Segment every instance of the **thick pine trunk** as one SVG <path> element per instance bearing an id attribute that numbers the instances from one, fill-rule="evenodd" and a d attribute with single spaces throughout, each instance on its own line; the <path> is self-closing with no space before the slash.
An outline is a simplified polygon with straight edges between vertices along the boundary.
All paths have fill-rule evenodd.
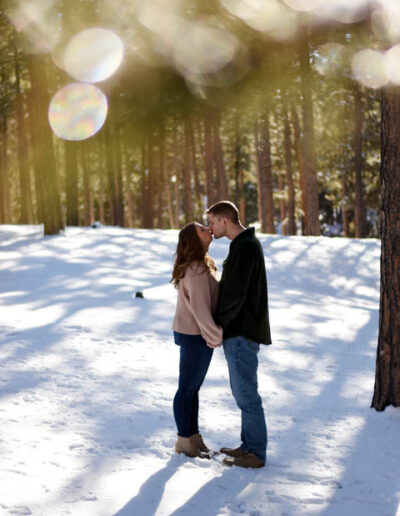
<path id="1" fill-rule="evenodd" d="M 8 156 L 7 149 L 8 145 L 7 122 L 7 117 L 3 115 L 0 118 L 0 224 L 9 223 L 11 222 L 10 204 L 10 188 L 8 170 Z"/>
<path id="2" fill-rule="evenodd" d="M 77 149 L 78 143 L 74 141 L 65 141 L 65 172 L 66 178 L 65 182 L 66 186 L 66 223 L 70 226 L 79 226 L 79 209 L 78 186 L 78 172 Z"/>
<path id="3" fill-rule="evenodd" d="M 305 222 L 308 217 L 307 209 L 306 190 L 305 180 L 304 163 L 304 155 L 302 142 L 301 135 L 300 125 L 298 116 L 297 111 L 294 105 L 292 103 L 291 108 L 291 123 L 292 121 L 294 135 L 296 156 L 298 165 L 299 173 L 301 196 L 301 204 L 303 213 L 302 222 L 302 234 L 305 234 Z"/>
<path id="4" fill-rule="evenodd" d="M 380 301 L 379 334 L 377 352 L 375 386 L 372 407 L 379 411 L 384 410 L 387 405 L 400 406 L 400 206 L 399 202 L 400 196 L 400 88 L 383 91 L 382 97 L 381 126 L 381 236 L 382 243 L 381 258 L 381 278 Z"/>
<path id="5" fill-rule="evenodd" d="M 39 55 L 31 55 L 27 58 L 31 81 L 31 110 L 30 117 L 32 144 L 35 170 L 40 185 L 41 195 L 38 196 L 38 201 L 42 203 L 41 208 L 41 214 L 43 218 L 45 235 L 50 235 L 59 233 L 64 227 L 62 216 L 59 182 L 56 168 L 56 164 L 51 130 L 48 122 L 47 115 L 49 103 L 49 97 L 47 89 L 46 64 L 46 57 Z"/>
<path id="6" fill-rule="evenodd" d="M 350 213 L 348 200 L 349 194 L 348 180 L 347 175 L 347 171 L 343 169 L 342 178 L 342 206 L 343 228 L 344 236 L 349 238 L 350 234 Z"/>
<path id="7" fill-rule="evenodd" d="M 191 158 L 190 139 L 188 123 L 186 119 L 184 121 L 184 158 L 183 175 L 184 191 L 183 208 L 185 219 L 185 224 L 193 220 L 194 211 L 193 204 L 192 194 L 191 179 Z"/>
<path id="8" fill-rule="evenodd" d="M 88 151 L 86 147 L 86 142 L 81 142 L 81 159 L 83 182 L 83 189 L 84 211 L 83 215 L 84 219 L 83 221 L 85 226 L 91 225 L 93 221 L 93 203 L 91 191 L 91 187 L 89 161 L 87 155 Z"/>
<path id="9" fill-rule="evenodd" d="M 355 117 L 354 122 L 355 166 L 355 229 L 355 237 L 360 238 L 365 237 L 366 227 L 364 197 L 362 178 L 362 98 L 362 94 L 359 86 L 355 83 L 354 90 L 354 113 Z"/>
<path id="10" fill-rule="evenodd" d="M 219 200 L 229 200 L 229 195 L 228 184 L 225 170 L 224 159 L 222 143 L 220 135 L 220 131 L 221 119 L 220 113 L 217 109 L 214 114 L 213 121 L 214 153 L 215 163 L 215 167 L 217 172 L 218 188 L 218 192 Z"/>
<path id="11" fill-rule="evenodd" d="M 204 122 L 204 161 L 205 169 L 206 191 L 207 198 L 209 206 L 218 200 L 217 195 L 214 166 L 213 163 L 212 136 L 212 128 L 211 117 L 208 111 L 206 113 L 203 120 Z"/>
<path id="12" fill-rule="evenodd" d="M 171 179 L 166 166 L 166 140 L 165 121 L 163 120 L 160 126 L 160 171 L 164 181 L 166 195 L 167 207 L 168 219 L 170 228 L 175 228 L 176 226 L 174 219 L 173 204 L 171 190 Z"/>
<path id="13" fill-rule="evenodd" d="M 291 149 L 291 142 L 290 127 L 286 105 L 284 105 L 282 114 L 284 127 L 284 148 L 286 172 L 286 177 L 288 189 L 288 203 L 287 207 L 288 213 L 288 231 L 289 235 L 296 235 L 295 207 L 295 197 L 292 162 Z"/>
<path id="14" fill-rule="evenodd" d="M 19 222 L 22 224 L 28 224 L 32 222 L 33 216 L 31 189 L 31 183 L 29 165 L 28 140 L 27 138 L 24 114 L 23 98 L 21 90 L 21 85 L 20 68 L 17 49 L 13 38 L 13 45 L 15 69 L 15 83 L 16 93 L 17 115 L 17 146 L 20 186 L 20 217 Z"/>
<path id="15" fill-rule="evenodd" d="M 234 161 L 235 181 L 235 203 L 239 210 L 240 219 L 243 225 L 245 225 L 245 210 L 244 187 L 244 178 L 242 158 L 242 154 L 240 132 L 240 128 L 239 117 L 238 113 L 235 113 L 235 157 Z"/>
<path id="16" fill-rule="evenodd" d="M 301 42 L 300 61 L 300 67 L 302 100 L 303 136 L 304 160 L 304 166 L 307 210 L 305 222 L 306 235 L 320 235 L 318 188 L 316 170 L 316 160 L 314 134 L 313 103 L 312 101 L 311 76 L 312 74 L 310 62 L 310 53 L 308 43 L 306 39 Z"/>
<path id="17" fill-rule="evenodd" d="M 192 160 L 192 167 L 195 186 L 196 211 L 195 209 L 196 216 L 202 215 L 202 195 L 200 183 L 200 177 L 199 170 L 196 157 L 196 141 L 193 122 L 190 116 L 188 114 L 187 117 L 188 129 L 189 135 Z"/>
<path id="18" fill-rule="evenodd" d="M 278 175 L 278 190 L 280 191 L 279 206 L 281 224 L 282 230 L 282 234 L 287 236 L 288 232 L 288 222 L 286 214 L 286 209 L 283 192 L 284 190 L 284 183 L 282 178 L 281 175 Z"/>
<path id="19" fill-rule="evenodd" d="M 263 233 L 275 234 L 274 217 L 274 206 L 273 197 L 272 174 L 271 151 L 270 142 L 269 119 L 269 113 L 265 113 L 259 124 L 256 127 L 256 156 L 258 183 L 258 196 L 259 216 Z"/>

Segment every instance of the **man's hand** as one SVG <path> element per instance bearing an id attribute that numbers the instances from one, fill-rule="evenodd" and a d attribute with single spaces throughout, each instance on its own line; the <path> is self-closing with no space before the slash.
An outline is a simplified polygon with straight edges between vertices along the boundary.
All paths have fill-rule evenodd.
<path id="1" fill-rule="evenodd" d="M 213 349 L 216 348 L 220 347 L 223 344 L 221 343 L 215 345 L 208 342 L 206 342 L 208 347 L 213 348 Z"/>

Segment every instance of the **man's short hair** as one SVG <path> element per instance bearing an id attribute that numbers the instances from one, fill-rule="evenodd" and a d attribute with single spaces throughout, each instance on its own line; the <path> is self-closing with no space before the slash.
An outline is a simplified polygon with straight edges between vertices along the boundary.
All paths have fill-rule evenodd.
<path id="1" fill-rule="evenodd" d="M 237 207 L 231 202 L 226 200 L 217 202 L 207 209 L 205 213 L 207 214 L 211 214 L 218 217 L 226 217 L 234 223 L 239 225 L 239 213 Z"/>

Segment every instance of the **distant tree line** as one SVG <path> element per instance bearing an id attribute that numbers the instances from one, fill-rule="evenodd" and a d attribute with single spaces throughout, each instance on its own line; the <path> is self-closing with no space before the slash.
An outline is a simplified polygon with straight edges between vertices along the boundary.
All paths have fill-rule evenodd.
<path id="1" fill-rule="evenodd" d="M 268 44 L 260 50 L 254 42 L 253 59 L 258 63 L 241 81 L 218 88 L 200 88 L 194 93 L 176 71 L 152 68 L 134 61 L 127 55 L 120 70 L 101 86 L 108 96 L 109 112 L 105 125 L 94 137 L 80 142 L 63 140 L 52 134 L 47 118 L 50 97 L 62 86 L 72 81 L 46 54 L 29 54 L 12 24 L 4 16 L 2 23 L 0 77 L 0 223 L 44 223 L 46 234 L 56 233 L 66 225 L 89 225 L 96 220 L 102 223 L 127 227 L 176 228 L 193 219 L 201 218 L 205 205 L 220 199 L 230 199 L 238 204 L 244 223 L 259 221 L 263 232 L 272 233 L 315 235 L 331 231 L 335 223 L 345 236 L 378 236 L 379 190 L 379 98 L 376 92 L 358 85 L 344 65 L 335 73 L 322 75 L 318 72 L 319 48 L 324 41 L 319 32 L 292 43 Z M 354 44 L 359 34 L 332 30 L 330 39 L 345 47 Z M 76 31 L 84 26 L 85 16 L 74 15 L 62 4 L 69 29 Z M 79 2 L 80 8 L 88 16 L 90 2 Z"/>

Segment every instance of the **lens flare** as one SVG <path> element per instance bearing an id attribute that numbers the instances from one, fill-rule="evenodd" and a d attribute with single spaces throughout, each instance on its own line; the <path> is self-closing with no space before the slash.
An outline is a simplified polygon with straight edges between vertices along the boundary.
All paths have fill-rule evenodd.
<path id="1" fill-rule="evenodd" d="M 101 129 L 105 121 L 108 109 L 106 97 L 98 88 L 91 84 L 75 83 L 64 87 L 57 92 L 51 99 L 48 114 L 49 122 L 52 129 L 57 136 L 63 139 L 77 141 L 86 139 L 92 136 Z"/>
<path id="2" fill-rule="evenodd" d="M 22 45 L 25 52 L 31 54 L 48 53 L 59 42 L 62 31 L 62 22 L 56 9 L 54 0 L 24 0 L 26 1 L 10 2 L 11 5 L 5 12 L 8 18 L 16 30 L 19 36 L 19 40 Z"/>
<path id="3" fill-rule="evenodd" d="M 352 69 L 354 77 L 364 86 L 376 89 L 381 87 L 387 84 L 388 80 L 385 68 L 384 59 L 385 54 L 376 50 L 366 49 L 355 54 L 352 60 Z"/>
<path id="4" fill-rule="evenodd" d="M 400 17 L 400 2 L 394 2 L 391 0 L 380 0 L 378 8 L 374 10 L 371 16 L 371 24 L 376 36 L 383 40 L 388 40 L 394 43 L 400 41 L 400 25 L 399 21 Z"/>
<path id="5" fill-rule="evenodd" d="M 65 49 L 63 57 L 63 67 L 71 76 L 80 81 L 85 82 L 97 82 L 105 80 L 113 74 L 118 68 L 122 62 L 124 48 L 121 39 L 113 32 L 107 29 L 97 28 L 86 29 L 71 38 Z"/>
<path id="6" fill-rule="evenodd" d="M 340 71 L 343 67 L 343 63 L 345 59 L 346 55 L 346 51 L 345 46 L 337 43 L 327 43 L 318 48 L 315 53 L 315 66 L 317 71 L 322 75 L 326 76 L 331 75 Z"/>
<path id="7" fill-rule="evenodd" d="M 384 60 L 384 64 L 386 73 L 389 80 L 396 85 L 400 85 L 400 43 L 391 48 L 385 53 Z"/>
<path id="8" fill-rule="evenodd" d="M 179 33 L 176 39 L 173 54 L 175 65 L 184 75 L 186 71 L 195 74 L 210 74 L 218 72 L 233 60 L 239 47 L 239 40 L 231 33 L 223 29 L 204 23 L 198 23 L 187 26 L 185 30 Z"/>
<path id="9" fill-rule="evenodd" d="M 260 31 L 269 31 L 274 28 L 279 24 L 284 14 L 282 5 L 275 0 L 222 0 L 222 4 L 230 13 L 244 21 L 248 25 L 254 29 Z"/>
<path id="10" fill-rule="evenodd" d="M 324 0 L 284 0 L 285 3 L 291 8 L 297 11 L 312 11 L 320 7 Z"/>
<path id="11" fill-rule="evenodd" d="M 369 0 L 329 0 L 329 2 L 323 2 L 315 12 L 316 15 L 323 19 L 332 20 L 346 24 L 350 24 L 358 22 L 362 20 L 367 16 L 370 2 Z"/>

